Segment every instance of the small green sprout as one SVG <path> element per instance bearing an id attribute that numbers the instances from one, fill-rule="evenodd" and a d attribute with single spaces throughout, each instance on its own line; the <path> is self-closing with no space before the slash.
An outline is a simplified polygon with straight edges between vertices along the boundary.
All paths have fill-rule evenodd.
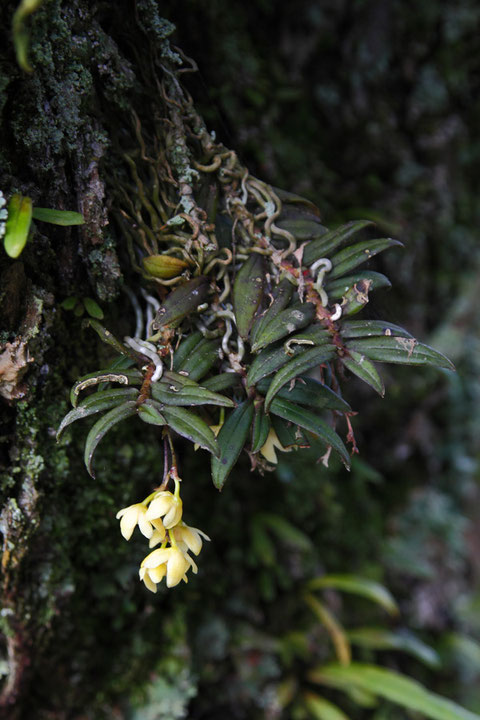
<path id="1" fill-rule="evenodd" d="M 86 312 L 92 318 L 99 319 L 99 320 L 103 319 L 104 315 L 103 311 L 96 301 L 89 297 L 81 298 L 70 296 L 61 303 L 61 307 L 65 310 L 69 311 L 73 311 L 75 316 L 80 317 Z"/>

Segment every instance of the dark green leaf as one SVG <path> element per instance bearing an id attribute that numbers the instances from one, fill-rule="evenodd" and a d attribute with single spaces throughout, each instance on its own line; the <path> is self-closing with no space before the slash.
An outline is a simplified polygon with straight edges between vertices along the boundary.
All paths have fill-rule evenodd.
<path id="1" fill-rule="evenodd" d="M 328 276 L 331 279 L 338 278 L 382 251 L 391 247 L 398 246 L 404 247 L 402 243 L 396 240 L 389 238 L 382 238 L 355 244 L 344 249 L 331 258 L 333 267 Z"/>
<path id="2" fill-rule="evenodd" d="M 210 390 L 214 392 L 220 392 L 235 386 L 240 382 L 240 375 L 236 373 L 222 373 L 203 381 L 203 386 Z"/>
<path id="3" fill-rule="evenodd" d="M 152 324 L 153 330 L 158 330 L 167 325 L 174 325 L 188 315 L 195 311 L 197 307 L 207 299 L 209 288 L 208 278 L 201 276 L 192 279 L 178 287 L 169 294 L 158 311 Z"/>
<path id="4" fill-rule="evenodd" d="M 322 363 L 331 359 L 336 353 L 335 348 L 331 345 L 324 345 L 317 347 L 312 347 L 308 349 L 301 355 L 292 359 L 277 372 L 270 385 L 265 400 L 265 411 L 268 412 L 273 398 L 277 393 L 285 384 Z"/>
<path id="5" fill-rule="evenodd" d="M 319 238 L 311 242 L 305 247 L 303 255 L 303 264 L 309 266 L 321 258 L 329 255 L 348 240 L 352 235 L 366 227 L 373 224 L 370 220 L 360 220 L 348 223 L 326 233 Z"/>
<path id="6" fill-rule="evenodd" d="M 410 654 L 420 661 L 432 668 L 436 668 L 440 667 L 440 659 L 436 651 L 419 639 L 412 632 L 396 631 L 390 631 L 383 628 L 372 628 L 359 628 L 348 633 L 349 640 L 353 644 L 375 650 L 396 650 Z"/>
<path id="7" fill-rule="evenodd" d="M 212 458 L 212 477 L 215 487 L 221 491 L 229 474 L 236 462 L 247 440 L 253 419 L 254 407 L 252 401 L 248 400 L 239 405 L 228 417 L 222 426 L 217 437 L 218 444 L 220 448 L 220 454 L 218 458 Z"/>
<path id="8" fill-rule="evenodd" d="M 383 382 L 374 365 L 366 356 L 351 349 L 349 351 L 350 356 L 342 358 L 343 365 L 354 374 L 372 387 L 383 397 L 385 393 L 385 388 Z"/>
<path id="9" fill-rule="evenodd" d="M 94 453 L 100 441 L 111 428 L 119 422 L 131 416 L 135 415 L 137 411 L 135 401 L 129 401 L 112 409 L 99 419 L 93 426 L 88 434 L 85 445 L 84 461 L 90 476 L 95 477 L 92 467 L 92 462 Z"/>
<path id="10" fill-rule="evenodd" d="M 407 338 L 400 336 L 384 335 L 380 337 L 363 338 L 350 340 L 347 344 L 348 349 L 365 355 L 375 361 L 382 362 L 417 365 L 431 365 L 437 367 L 454 370 L 453 364 L 441 353 L 417 341 L 413 338 Z"/>
<path id="11" fill-rule="evenodd" d="M 233 407 L 234 403 L 229 399 L 195 383 L 190 384 L 181 384 L 177 382 L 162 378 L 160 382 L 154 383 L 151 390 L 153 398 L 159 402 L 169 406 L 198 406 L 207 404 L 228 407 Z"/>
<path id="12" fill-rule="evenodd" d="M 53 209 L 34 207 L 33 210 L 33 217 L 35 220 L 57 225 L 62 226 L 66 226 L 83 225 L 85 221 L 83 215 L 77 212 L 71 211 L 65 211 Z"/>
<path id="13" fill-rule="evenodd" d="M 67 298 L 60 304 L 63 309 L 68 310 L 72 310 L 78 302 L 78 298 L 73 296 L 71 296 Z"/>
<path id="14" fill-rule="evenodd" d="M 297 302 L 290 307 L 280 312 L 268 322 L 262 332 L 258 333 L 256 341 L 252 346 L 252 351 L 256 352 L 262 348 L 279 340 L 308 325 L 315 318 L 316 310 L 315 304 L 307 302 L 303 303 Z"/>
<path id="15" fill-rule="evenodd" d="M 255 385 L 258 381 L 274 372 L 287 363 L 293 358 L 305 352 L 305 345 L 294 345 L 288 354 L 283 345 L 276 348 L 267 348 L 261 352 L 253 361 L 247 375 L 247 384 L 251 387 Z"/>
<path id="16" fill-rule="evenodd" d="M 318 221 L 314 219 L 302 218 L 295 219 L 293 218 L 279 219 L 276 224 L 281 228 L 291 233 L 299 241 L 314 240 L 325 234 L 325 227 Z"/>
<path id="17" fill-rule="evenodd" d="M 262 403 L 255 408 L 255 412 L 252 430 L 252 452 L 255 453 L 259 452 L 266 442 L 270 429 L 271 425 L 269 417 L 264 412 Z"/>
<path id="18" fill-rule="evenodd" d="M 215 455 L 219 454 L 219 449 L 213 432 L 207 424 L 202 419 L 192 412 L 179 407 L 164 407 L 161 412 L 165 417 L 169 426 L 179 434 L 206 449 Z"/>
<path id="19" fill-rule="evenodd" d="M 338 452 L 346 466 L 349 467 L 350 463 L 349 455 L 341 439 L 333 429 L 309 410 L 294 404 L 282 398 L 277 397 L 272 400 L 271 409 L 272 413 L 309 431 L 316 435 L 324 442 Z"/>
<path id="20" fill-rule="evenodd" d="M 309 443 L 305 438 L 304 434 L 299 427 L 288 422 L 280 417 L 271 414 L 270 418 L 272 426 L 282 446 L 286 449 L 294 447 L 309 447 Z"/>
<path id="21" fill-rule="evenodd" d="M 237 328 L 238 332 L 243 339 L 247 338 L 251 329 L 255 315 L 258 309 L 263 296 L 265 277 L 265 267 L 263 257 L 257 253 L 252 253 L 248 259 L 241 268 L 236 277 L 233 289 L 233 303 Z"/>

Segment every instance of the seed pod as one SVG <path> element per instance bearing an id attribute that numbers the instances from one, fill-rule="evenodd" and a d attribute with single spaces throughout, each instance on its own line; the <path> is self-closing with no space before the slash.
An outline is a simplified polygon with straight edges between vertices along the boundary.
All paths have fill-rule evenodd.
<path id="1" fill-rule="evenodd" d="M 144 270 L 152 276 L 156 278 L 165 279 L 169 279 L 179 275 L 188 267 L 188 263 L 180 258 L 164 254 L 162 255 L 153 255 L 143 258 L 142 262 Z"/>
<path id="2" fill-rule="evenodd" d="M 168 296 L 156 314 L 153 324 L 153 329 L 157 330 L 166 325 L 171 325 L 177 323 L 196 309 L 199 305 L 205 301 L 208 295 L 208 280 L 204 275 L 191 280 L 172 291 Z"/>

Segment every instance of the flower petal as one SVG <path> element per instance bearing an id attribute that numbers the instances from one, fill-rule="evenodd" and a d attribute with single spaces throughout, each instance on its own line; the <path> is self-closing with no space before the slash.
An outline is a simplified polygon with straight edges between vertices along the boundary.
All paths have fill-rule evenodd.
<path id="1" fill-rule="evenodd" d="M 121 518 L 120 525 L 121 534 L 128 541 L 131 537 L 138 520 L 139 510 L 139 505 L 133 505 L 128 508 Z"/>
<path id="2" fill-rule="evenodd" d="M 149 547 L 152 548 L 154 547 L 163 541 L 165 537 L 165 530 L 162 532 L 156 529 L 155 528 L 149 542 Z"/>
<path id="3" fill-rule="evenodd" d="M 166 581 L 167 587 L 172 587 L 177 585 L 182 579 L 188 569 L 188 562 L 184 554 L 178 548 L 170 548 L 171 552 L 170 557 L 167 563 L 167 574 Z"/>
<path id="4" fill-rule="evenodd" d="M 146 538 L 151 538 L 153 533 L 153 528 L 151 524 L 146 517 L 146 512 L 144 507 L 143 511 L 139 511 L 138 521 L 138 525 L 141 532 Z"/>
<path id="5" fill-rule="evenodd" d="M 154 498 L 150 504 L 148 509 L 146 515 L 149 520 L 160 518 L 168 512 L 172 505 L 174 498 L 173 494 L 169 492 L 164 493 L 160 493 Z"/>
<path id="6" fill-rule="evenodd" d="M 155 550 L 145 557 L 141 564 L 141 568 L 146 568 L 148 569 L 156 567 L 168 561 L 171 553 L 171 548 L 161 548 Z"/>
<path id="7" fill-rule="evenodd" d="M 169 529 L 177 525 L 181 519 L 182 515 L 182 502 L 180 498 L 174 498 L 172 505 L 168 511 L 165 515 L 163 519 L 164 528 Z"/>
<path id="8" fill-rule="evenodd" d="M 167 567 L 165 563 L 154 568 L 148 569 L 147 573 L 152 581 L 152 582 L 157 583 L 161 582 L 167 571 Z"/>

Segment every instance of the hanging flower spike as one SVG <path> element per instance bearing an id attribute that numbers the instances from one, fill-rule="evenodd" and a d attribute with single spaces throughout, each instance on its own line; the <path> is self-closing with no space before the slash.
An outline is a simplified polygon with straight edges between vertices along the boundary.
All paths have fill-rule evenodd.
<path id="1" fill-rule="evenodd" d="M 120 524 L 120 529 L 123 536 L 127 541 L 130 539 L 137 524 L 138 524 L 140 530 L 146 538 L 151 538 L 154 531 L 154 524 L 147 517 L 147 508 L 145 504 L 141 503 L 137 503 L 122 509 L 116 514 L 116 519 L 121 519 Z"/>

